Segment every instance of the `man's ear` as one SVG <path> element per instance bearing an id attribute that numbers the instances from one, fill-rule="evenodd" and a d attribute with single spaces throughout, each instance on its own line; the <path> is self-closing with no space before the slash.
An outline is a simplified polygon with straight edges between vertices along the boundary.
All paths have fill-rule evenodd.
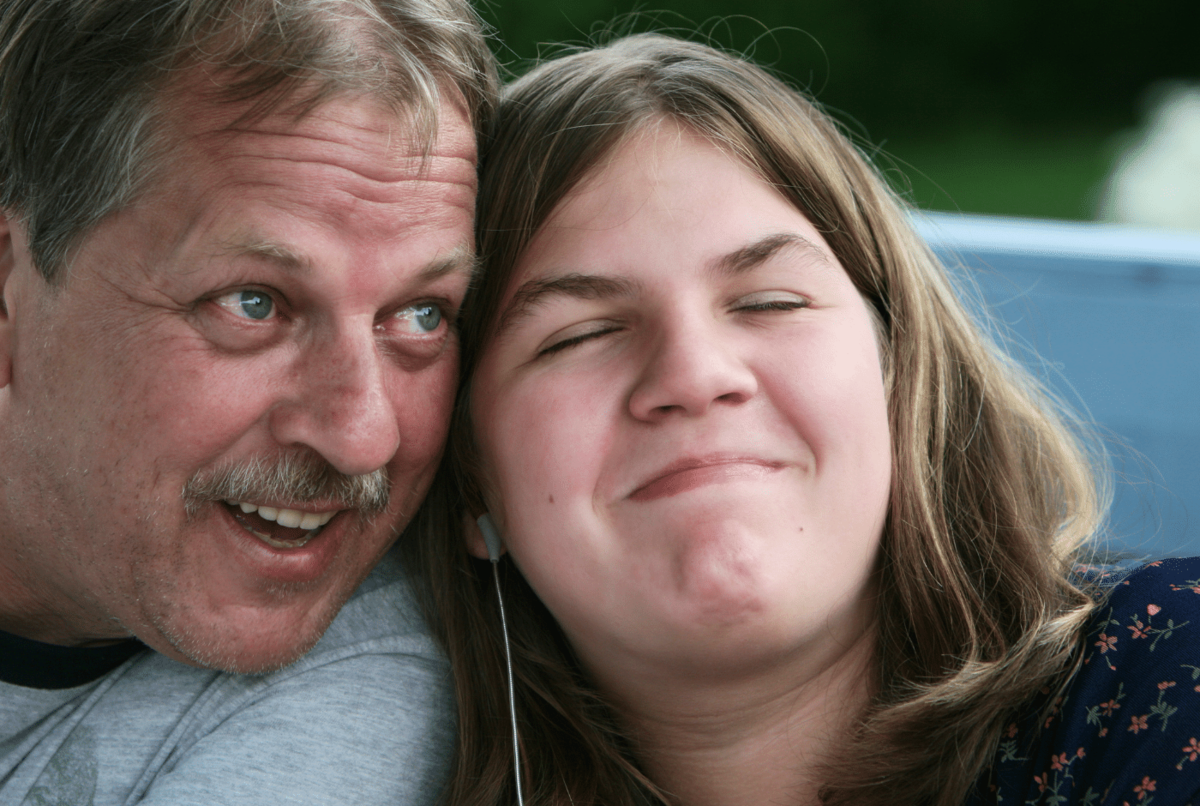
<path id="1" fill-rule="evenodd" d="M 472 518 L 469 514 L 463 514 L 464 537 L 468 553 L 479 559 L 486 560 L 492 559 L 486 540 L 477 518 Z M 501 543 L 497 554 L 502 554 L 506 552 Z"/>
<path id="2" fill-rule="evenodd" d="M 11 286 L 10 282 L 16 262 L 15 248 L 12 235 L 12 221 L 8 211 L 0 209 L 0 389 L 5 388 L 11 382 L 12 370 L 13 326 L 8 303 Z"/>

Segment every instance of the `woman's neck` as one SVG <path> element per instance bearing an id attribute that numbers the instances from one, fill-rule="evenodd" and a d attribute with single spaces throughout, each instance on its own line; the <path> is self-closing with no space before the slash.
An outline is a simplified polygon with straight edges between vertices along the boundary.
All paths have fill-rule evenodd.
<path id="1" fill-rule="evenodd" d="M 783 804 L 805 806 L 818 803 L 817 794 L 824 782 L 820 773 L 829 753 L 848 735 L 873 693 L 874 630 L 869 630 L 815 671 L 806 663 L 782 663 L 759 674 L 735 680 L 687 679 L 611 691 L 636 743 L 636 750 L 650 778 L 684 806 L 717 806 L 753 804 Z"/>

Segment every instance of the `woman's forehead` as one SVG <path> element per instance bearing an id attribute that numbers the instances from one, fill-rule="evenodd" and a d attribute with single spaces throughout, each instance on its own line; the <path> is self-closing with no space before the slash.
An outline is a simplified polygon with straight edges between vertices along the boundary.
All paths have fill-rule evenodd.
<path id="1" fill-rule="evenodd" d="M 760 242 L 784 240 L 802 245 L 832 264 L 838 263 L 831 249 L 802 211 L 738 157 L 706 136 L 668 120 L 642 129 L 620 143 L 561 200 L 525 248 L 517 263 L 510 288 L 544 272 L 580 271 L 579 261 L 608 262 L 606 258 L 635 240 L 644 245 L 670 244 L 677 232 L 705 221 L 704 237 L 676 245 L 712 263 L 742 263 Z"/>
<path id="2" fill-rule="evenodd" d="M 751 176 L 756 174 L 733 154 L 731 149 L 673 118 L 659 117 L 644 122 L 617 139 L 563 196 L 548 216 L 542 227 L 549 225 L 564 214 L 564 209 L 578 205 L 581 198 L 591 197 L 593 204 L 606 202 L 616 207 L 623 197 L 635 197 L 649 185 L 663 177 L 662 167 L 664 162 L 678 157 L 681 151 L 709 152 L 720 155 L 732 162 L 738 162 Z"/>

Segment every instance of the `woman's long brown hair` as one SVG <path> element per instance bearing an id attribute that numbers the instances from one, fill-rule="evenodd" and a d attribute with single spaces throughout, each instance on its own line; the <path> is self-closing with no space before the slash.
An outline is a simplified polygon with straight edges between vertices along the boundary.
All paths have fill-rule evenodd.
<path id="1" fill-rule="evenodd" d="M 688 127 L 743 161 L 801 210 L 822 234 L 880 321 L 893 449 L 893 489 L 881 548 L 877 695 L 825 771 L 825 802 L 859 804 L 959 804 L 984 768 L 1015 708 L 1069 675 L 1093 602 L 1068 581 L 1067 564 L 1102 522 L 1108 495 L 1092 471 L 1100 459 L 1069 415 L 980 329 L 981 313 L 967 311 L 950 277 L 913 232 L 906 211 L 869 163 L 811 101 L 754 65 L 704 46 L 657 35 L 640 35 L 544 64 L 508 87 L 483 161 L 478 236 L 484 273 L 469 297 L 461 332 L 464 377 L 445 463 L 426 505 L 405 540 L 412 567 L 427 596 L 431 618 L 453 664 L 459 704 L 459 746 L 445 802 L 457 806 L 515 802 L 501 630 L 488 567 L 465 552 L 462 518 L 483 512 L 468 411 L 471 373 L 494 325 L 499 301 L 521 252 L 564 196 L 630 135 L 665 119 Z M 644 776 L 614 712 L 591 683 L 554 620 L 512 564 L 502 560 L 501 570 L 513 649 L 526 803 L 583 806 L 673 802 Z"/>

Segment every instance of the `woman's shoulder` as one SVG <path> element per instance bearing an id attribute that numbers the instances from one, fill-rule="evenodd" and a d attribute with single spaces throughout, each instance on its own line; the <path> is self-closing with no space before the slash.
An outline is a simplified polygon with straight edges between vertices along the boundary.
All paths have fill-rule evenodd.
<path id="1" fill-rule="evenodd" d="M 1164 559 L 1147 564 L 1128 572 L 1110 572 L 1097 580 L 1098 608 L 1091 621 L 1084 650 L 1083 668 L 1070 686 L 1077 691 L 1098 690 L 1165 685 L 1169 688 L 1190 681 L 1192 693 L 1200 694 L 1200 669 L 1185 662 L 1200 655 L 1200 557 Z M 1174 681 L 1151 680 L 1152 673 L 1182 678 Z"/>
<path id="2" fill-rule="evenodd" d="M 1120 679 L 1136 668 L 1160 666 L 1178 652 L 1195 652 L 1200 634 L 1200 557 L 1161 559 L 1129 571 L 1106 571 L 1091 578 L 1099 603 L 1089 629 L 1090 646 L 1085 648 L 1085 666 L 1097 661 Z M 1082 674 L 1080 682 L 1109 682 L 1114 676 Z"/>
<path id="3" fill-rule="evenodd" d="M 1125 599 L 1147 593 L 1163 592 L 1196 594 L 1197 578 L 1200 574 L 1200 556 L 1161 559 L 1133 566 L 1121 565 L 1078 565 L 1075 569 L 1076 577 L 1084 581 L 1085 585 L 1092 584 L 1109 598 Z"/>
<path id="4" fill-rule="evenodd" d="M 1093 806 L 1129 804 L 1171 806 L 1200 803 L 1200 557 L 1156 561 L 1131 571 L 1085 568 L 1084 578 L 1093 584 L 1101 601 L 1086 633 L 1081 667 L 1055 701 L 1034 703 L 1009 726 L 980 794 L 971 803 L 1038 804 L 1078 803 Z"/>

